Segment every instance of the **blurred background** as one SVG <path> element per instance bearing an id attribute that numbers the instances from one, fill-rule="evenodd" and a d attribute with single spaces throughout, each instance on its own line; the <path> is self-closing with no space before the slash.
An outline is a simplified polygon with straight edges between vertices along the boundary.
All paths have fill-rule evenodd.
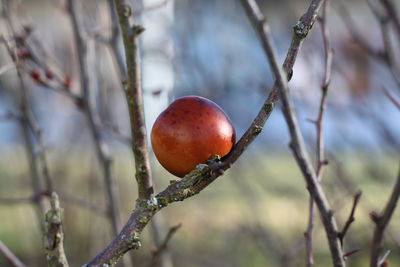
<path id="1" fill-rule="evenodd" d="M 114 235 L 105 211 L 108 205 L 102 167 L 85 113 L 71 95 L 81 95 L 79 61 L 69 14 L 64 0 L 4 0 L 2 4 L 0 34 L 15 47 L 9 21 L 17 34 L 25 33 L 24 47 L 17 47 L 22 61 L 22 75 L 26 90 L 22 90 L 13 62 L 3 41 L 0 47 L 0 239 L 28 266 L 45 266 L 40 225 L 35 212 L 34 199 L 40 191 L 32 192 L 32 175 L 41 175 L 43 148 L 46 152 L 49 176 L 64 208 L 65 250 L 71 266 L 81 266 L 104 248 Z M 376 14 L 386 14 L 378 1 L 353 0 L 349 1 L 331 1 L 327 21 L 334 53 L 324 131 L 326 156 L 329 160 L 322 182 L 341 229 L 349 215 L 354 194 L 360 190 L 364 193 L 355 214 L 356 218 L 345 240 L 344 251 L 361 250 L 347 259 L 348 266 L 367 266 L 369 259 L 369 251 L 374 225 L 368 214 L 382 210 L 390 194 L 399 170 L 400 138 L 400 111 L 384 92 L 399 100 L 399 35 L 393 25 L 381 26 Z M 267 122 L 263 132 L 230 170 L 197 196 L 172 205 L 156 215 L 156 223 L 146 228 L 143 234 L 142 249 L 128 253 L 136 266 L 148 266 L 157 242 L 173 225 L 182 224 L 169 243 L 169 253 L 174 266 L 304 266 L 305 256 L 304 233 L 307 225 L 309 196 L 302 176 L 288 146 L 289 134 L 279 106 Z M 222 107 L 231 119 L 240 138 L 257 114 L 274 81 L 267 59 L 238 0 L 133 0 L 133 12 L 146 30 L 140 37 L 146 124 L 149 133 L 158 114 L 173 100 L 184 95 L 199 95 L 209 98 Z M 130 124 L 121 81 L 125 70 L 120 68 L 123 52 L 121 39 L 111 42 L 113 21 L 108 1 L 102 0 L 77 1 L 76 8 L 88 48 L 87 52 L 90 86 L 90 102 L 96 121 L 96 129 L 112 161 L 112 173 L 116 180 L 121 221 L 125 222 L 132 211 L 137 194 L 132 153 L 130 147 Z M 289 84 L 309 151 L 315 161 L 316 126 L 308 121 L 317 117 L 324 73 L 324 52 L 320 24 L 316 23 L 301 49 Z M 292 27 L 306 10 L 310 1 L 299 0 L 271 1 L 258 1 L 270 25 L 280 61 L 284 60 L 291 39 Z M 392 251 L 389 257 L 390 266 L 400 266 L 400 211 L 397 209 L 388 228 L 383 249 Z M 325 233 L 317 215 L 314 236 L 314 250 L 316 266 L 330 266 L 331 262 Z M 42 133 L 42 142 L 18 120 L 24 95 Z M 151 151 L 151 161 L 156 192 L 161 191 L 174 177 L 162 168 Z M 393 50 L 389 61 L 374 54 L 384 52 L 385 40 L 390 40 Z M 9 266 L 5 259 L 0 257 L 0 266 Z M 393 2 L 400 8 L 400 1 Z"/>

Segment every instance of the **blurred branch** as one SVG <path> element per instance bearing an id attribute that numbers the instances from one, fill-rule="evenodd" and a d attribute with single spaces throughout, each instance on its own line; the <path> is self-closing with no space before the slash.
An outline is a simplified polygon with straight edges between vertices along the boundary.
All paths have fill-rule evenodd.
<path id="1" fill-rule="evenodd" d="M 12 266 L 17 267 L 25 267 L 26 265 L 20 261 L 18 257 L 0 240 L 0 254 L 4 256 Z"/>
<path id="2" fill-rule="evenodd" d="M 22 117 L 21 116 L 10 111 L 9 111 L 4 112 L 6 113 L 0 114 L 0 121 L 15 121 L 22 120 Z"/>
<path id="3" fill-rule="evenodd" d="M 393 97 L 395 96 L 392 96 L 386 88 L 383 88 L 384 92 L 384 93 L 391 102 L 400 110 L 400 102 Z"/>
<path id="4" fill-rule="evenodd" d="M 339 14 L 342 18 L 344 22 L 354 41 L 371 56 L 377 59 L 386 64 L 393 77 L 399 88 L 400 88 L 400 83 L 399 70 L 394 59 L 393 53 L 393 49 L 391 43 L 389 35 L 389 20 L 387 14 L 382 14 L 371 4 L 369 5 L 375 17 L 378 21 L 380 25 L 382 36 L 384 46 L 382 50 L 378 50 L 365 41 L 360 35 L 358 31 L 355 27 L 355 24 L 348 10 L 344 4 L 340 2 L 340 7 Z"/>
<path id="5" fill-rule="evenodd" d="M 156 3 L 151 6 L 149 6 L 145 8 L 144 7 L 139 9 L 133 10 L 133 14 L 134 16 L 138 16 L 145 12 L 147 12 L 151 11 L 156 10 L 163 7 L 167 5 L 169 1 L 174 1 L 172 0 L 160 0 L 160 2 L 158 3 Z"/>
<path id="6" fill-rule="evenodd" d="M 34 117 L 30 108 L 29 99 L 27 88 L 21 71 L 23 62 L 19 60 L 16 52 L 9 44 L 5 38 L 1 36 L 0 41 L 4 43 L 8 53 L 16 66 L 17 75 L 20 86 L 20 92 L 19 107 L 21 115 L 21 119 L 19 121 L 21 127 L 30 169 L 32 183 L 32 187 L 34 194 L 39 196 L 44 186 L 46 192 L 52 192 L 53 189 L 48 167 L 47 158 L 47 153 L 45 149 L 41 130 L 38 125 Z M 3 1 L 3 7 L 10 34 L 16 43 L 17 38 L 9 9 L 9 1 Z M 40 197 L 35 201 L 36 205 L 36 213 L 41 230 L 44 231 L 42 220 L 46 208 L 44 198 Z M 42 168 L 42 173 L 39 172 L 38 168 L 39 160 L 38 162 L 34 143 L 30 136 L 30 130 L 32 131 L 37 140 L 40 151 L 39 156 Z M 44 179 L 44 183 L 43 183 L 42 179 Z"/>
<path id="7" fill-rule="evenodd" d="M 87 60 L 87 46 L 83 36 L 83 32 L 79 25 L 77 12 L 76 14 L 75 0 L 68 0 L 68 11 L 70 15 L 78 56 L 79 64 L 81 89 L 82 91 L 83 111 L 88 122 L 89 127 L 95 147 L 97 156 L 101 167 L 108 199 L 108 208 L 109 218 L 112 224 L 112 229 L 114 234 L 117 234 L 120 227 L 119 209 L 119 205 L 116 182 L 112 174 L 112 160 L 109 154 L 107 144 L 102 140 L 100 131 L 95 120 L 95 115 L 92 109 L 90 98 L 91 98 L 91 90 L 89 78 L 89 72 Z"/>
<path id="8" fill-rule="evenodd" d="M 62 227 L 63 211 L 60 207 L 58 196 L 54 191 L 51 197 L 51 209 L 46 213 L 45 220 L 45 226 L 44 245 L 48 266 L 53 267 L 69 267 L 65 254 L 63 244 L 64 239 L 64 235 Z"/>
<path id="9" fill-rule="evenodd" d="M 132 148 L 135 160 L 135 175 L 138 186 L 138 195 L 139 199 L 150 199 L 153 193 L 153 189 L 150 165 L 148 154 L 145 123 L 143 107 L 143 99 L 142 92 L 138 38 L 139 34 L 145 30 L 141 25 L 131 25 L 132 11 L 131 6 L 122 0 L 116 0 L 115 2 L 124 44 L 127 68 L 129 73 L 125 91 L 131 125 L 131 131 L 133 143 Z"/>
<path id="10" fill-rule="evenodd" d="M 165 229 L 165 221 L 162 215 L 163 214 L 159 214 L 151 219 L 150 224 L 150 226 L 149 224 L 151 234 L 154 244 L 156 248 L 162 246 L 163 243 L 168 233 L 168 229 Z M 161 251 L 155 260 L 154 265 L 152 266 L 165 267 L 172 267 L 174 266 L 172 257 L 170 249 L 167 247 Z M 150 264 L 152 261 L 151 259 Z"/>
<path id="11" fill-rule="evenodd" d="M 109 7 L 111 26 L 111 35 L 110 37 L 106 42 L 107 45 L 108 43 L 114 60 L 118 68 L 118 72 L 120 77 L 124 77 L 124 79 L 126 79 L 127 73 L 127 71 L 123 55 L 122 54 L 118 48 L 118 43 L 120 39 L 121 34 L 118 22 L 118 17 L 116 9 L 114 0 L 107 0 L 107 3 Z"/>
<path id="12" fill-rule="evenodd" d="M 165 250 L 167 250 L 168 246 L 168 244 L 173 235 L 174 235 L 179 228 L 181 228 L 182 224 L 178 224 L 170 228 L 164 240 L 152 254 L 152 258 L 148 266 L 150 267 L 155 266 L 157 266 L 157 264 L 160 260 L 160 258 Z"/>
<path id="13" fill-rule="evenodd" d="M 242 0 L 242 3 L 251 22 L 259 37 L 269 61 L 271 68 L 275 75 L 280 94 L 283 104 L 283 111 L 289 130 L 291 137 L 291 141 L 290 146 L 293 151 L 294 155 L 306 181 L 308 189 L 319 209 L 328 239 L 332 260 L 334 266 L 344 266 L 343 255 L 337 235 L 337 226 L 330 207 L 324 192 L 319 183 L 318 178 L 313 169 L 307 153 L 302 135 L 298 124 L 297 119 L 291 98 L 289 93 L 286 75 L 280 67 L 277 60 L 277 55 L 273 46 L 269 27 L 264 17 L 259 9 L 255 0 Z M 315 21 L 319 9 L 324 1 L 313 0 L 310 6 L 313 7 L 311 21 Z M 304 25 L 298 24 L 295 27 L 294 34 L 301 37 L 307 35 L 309 29 L 305 28 Z"/>
<path id="14" fill-rule="evenodd" d="M 80 199 L 70 195 L 64 193 L 60 193 L 60 199 L 67 204 L 75 205 L 80 207 L 85 208 L 99 215 L 106 216 L 107 212 L 101 208 L 90 202 L 83 199 Z M 0 205 L 6 205 L 29 204 L 34 204 L 42 197 L 49 197 L 49 193 L 46 191 L 42 192 L 39 192 L 39 194 L 35 194 L 29 197 L 13 198 L 7 198 L 1 197 L 0 200 Z"/>
<path id="15" fill-rule="evenodd" d="M 0 69 L 0 76 L 11 70 L 12 70 L 16 67 L 15 66 L 14 64 L 7 64 L 9 65 L 2 66 Z"/>
<path id="16" fill-rule="evenodd" d="M 397 7 L 396 6 L 393 2 L 392 0 L 380 0 L 380 1 L 386 10 L 387 13 L 393 21 L 396 30 L 399 38 L 400 38 L 400 19 L 398 13 Z"/>
<path id="17" fill-rule="evenodd" d="M 379 255 L 382 247 L 384 233 L 390 221 L 400 196 L 400 169 L 398 175 L 398 176 L 392 192 L 388 201 L 383 211 L 380 215 L 374 214 L 371 216 L 375 224 L 376 224 L 372 242 L 370 260 L 370 267 L 379 267 L 378 263 L 379 259 Z"/>
<path id="18" fill-rule="evenodd" d="M 380 257 L 378 262 L 378 266 L 382 267 L 386 267 L 388 264 L 385 265 L 386 260 L 390 254 L 391 252 L 391 250 L 387 250 L 382 257 Z"/>
<path id="19" fill-rule="evenodd" d="M 136 206 L 126 224 L 116 238 L 100 253 L 93 258 L 88 264 L 88 266 L 100 266 L 103 264 L 114 264 L 128 251 L 132 249 L 137 249 L 141 246 L 140 239 L 140 235 L 144 228 L 156 213 L 170 204 L 178 201 L 182 201 L 199 193 L 227 170 L 237 160 L 260 133 L 264 125 L 271 113 L 278 98 L 278 83 L 276 83 L 272 89 L 261 109 L 246 132 L 243 135 L 230 153 L 221 160 L 217 158 L 210 159 L 207 164 L 200 164 L 193 170 L 179 181 L 172 181 L 168 187 L 151 199 L 146 201 L 137 201 Z M 294 34 L 283 66 L 289 77 L 291 77 L 292 69 L 297 57 L 298 52 L 303 41 L 312 27 L 316 16 L 316 12 L 320 6 L 319 1 L 313 1 L 310 5 L 307 11 L 300 19 L 294 27 Z"/>
<path id="20" fill-rule="evenodd" d="M 338 233 L 338 234 L 342 248 L 343 248 L 343 244 L 344 238 L 351 225 L 355 220 L 355 218 L 354 216 L 356 208 L 361 197 L 362 193 L 360 190 L 354 197 L 353 204 L 350 214 L 341 232 Z"/>
<path id="21" fill-rule="evenodd" d="M 320 22 L 323 40 L 325 64 L 324 78 L 321 87 L 321 95 L 318 115 L 316 120 L 314 123 L 316 127 L 316 149 L 317 147 L 316 156 L 316 171 L 317 181 L 320 182 L 323 175 L 323 167 L 326 163 L 324 152 L 324 137 L 323 132 L 325 111 L 327 106 L 327 101 L 328 89 L 330 82 L 332 66 L 333 50 L 330 46 L 330 33 L 327 25 L 328 9 L 329 1 L 326 0 L 323 5 L 323 13 L 320 17 Z M 305 234 L 306 250 L 306 266 L 310 267 L 314 265 L 312 235 L 313 235 L 315 207 L 313 198 L 310 195 L 309 212 L 308 223 Z"/>

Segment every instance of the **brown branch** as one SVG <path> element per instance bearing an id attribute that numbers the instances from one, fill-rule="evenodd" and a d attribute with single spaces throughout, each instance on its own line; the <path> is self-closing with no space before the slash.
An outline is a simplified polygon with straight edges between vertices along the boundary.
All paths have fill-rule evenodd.
<path id="1" fill-rule="evenodd" d="M 384 233 L 390 221 L 400 196 L 400 169 L 398 175 L 398 176 L 392 192 L 388 201 L 382 213 L 379 215 L 374 216 L 374 221 L 376 225 L 375 228 L 371 247 L 370 262 L 370 267 L 379 267 L 378 263 L 379 259 L 379 254 L 380 254 L 383 242 Z"/>
<path id="2" fill-rule="evenodd" d="M 351 225 L 355 220 L 354 213 L 355 215 L 355 211 L 361 197 L 362 193 L 360 190 L 354 197 L 352 208 L 348 218 L 341 232 L 339 233 L 338 234 L 342 248 L 343 248 L 343 244 L 344 238 Z"/>
<path id="3" fill-rule="evenodd" d="M 317 160 L 316 165 L 316 174 L 318 182 L 321 181 L 323 174 L 323 166 L 325 165 L 324 146 L 323 125 L 325 112 L 327 105 L 327 95 L 330 82 L 332 65 L 333 50 L 330 46 L 330 33 L 326 23 L 328 15 L 328 7 L 329 1 L 325 1 L 323 5 L 323 13 L 320 18 L 320 22 L 323 40 L 325 63 L 325 68 L 323 80 L 321 87 L 321 95 L 318 115 L 315 122 L 316 130 L 316 156 Z M 306 266 L 310 267 L 314 265 L 312 236 L 313 234 L 314 222 L 315 204 L 313 199 L 310 195 L 308 224 L 304 235 L 306 244 Z"/>
<path id="4" fill-rule="evenodd" d="M 328 239 L 332 259 L 334 266 L 344 266 L 343 255 L 337 236 L 337 226 L 328 202 L 322 189 L 319 183 L 318 178 L 313 169 L 307 153 L 302 135 L 298 124 L 293 105 L 288 88 L 287 80 L 283 71 L 277 63 L 277 55 L 273 46 L 270 31 L 260 10 L 254 0 L 241 0 L 244 6 L 247 14 L 253 25 L 260 39 L 266 54 L 267 54 L 272 71 L 273 70 L 276 77 L 280 95 L 283 103 L 283 111 L 289 130 L 291 137 L 291 142 L 290 146 L 306 181 L 308 189 L 319 209 Z M 315 8 L 313 13 L 312 22 L 316 18 L 318 10 L 324 1 L 312 1 L 311 6 Z M 308 29 L 301 27 L 295 28 L 294 34 L 305 35 L 308 33 Z"/>
<path id="5" fill-rule="evenodd" d="M 69 266 L 66 258 L 63 246 L 64 236 L 62 225 L 63 210 L 60 206 L 58 196 L 54 191 L 51 197 L 51 209 L 46 213 L 45 220 L 45 224 L 44 245 L 46 257 L 47 262 L 49 267 L 67 267 Z"/>
<path id="6" fill-rule="evenodd" d="M 139 45 L 138 36 L 145 29 L 138 25 L 132 26 L 130 21 L 132 18 L 132 7 L 122 0 L 116 0 L 115 2 L 124 44 L 127 68 L 129 74 L 126 86 L 126 98 L 128 106 L 131 125 L 131 132 L 133 141 L 132 148 L 135 160 L 135 176 L 138 186 L 138 197 L 141 199 L 150 199 L 154 191 L 153 190 L 150 165 L 148 154 L 145 123 L 144 116 L 140 66 Z"/>
<path id="7" fill-rule="evenodd" d="M 148 266 L 150 267 L 155 266 L 157 266 L 158 261 L 159 263 L 160 258 L 165 250 L 167 249 L 171 238 L 182 225 L 180 224 L 179 224 L 170 228 L 165 238 L 162 242 L 157 248 L 156 250 L 152 252 L 152 258 Z"/>
<path id="8" fill-rule="evenodd" d="M 138 200 L 134 209 L 128 221 L 122 230 L 114 240 L 100 253 L 93 258 L 88 264 L 88 266 L 100 266 L 103 264 L 115 264 L 121 258 L 123 254 L 132 249 L 136 249 L 140 247 L 140 235 L 142 231 L 151 219 L 154 214 L 170 204 L 178 201 L 182 201 L 199 193 L 227 170 L 243 153 L 261 132 L 267 120 L 272 112 L 278 97 L 278 84 L 275 83 L 262 107 L 248 129 L 243 135 L 230 153 L 221 160 L 215 158 L 210 160 L 207 164 L 201 164 L 179 181 L 173 181 L 166 189 L 147 201 Z M 283 65 L 289 79 L 301 45 L 313 25 L 315 18 L 315 14 L 320 5 L 313 1 L 305 14 L 300 19 L 294 27 L 294 32 L 288 52 Z"/>
<path id="9" fill-rule="evenodd" d="M 23 267 L 27 266 L 11 251 L 0 239 L 0 254 L 4 256 L 3 257 L 7 259 L 7 260 L 12 266 L 17 267 Z"/>
<path id="10" fill-rule="evenodd" d="M 95 146 L 97 157 L 100 163 L 100 167 L 101 167 L 108 199 L 108 208 L 109 216 L 112 226 L 112 230 L 114 234 L 118 233 L 121 224 L 119 216 L 119 203 L 116 182 L 112 172 L 112 160 L 109 153 L 107 144 L 102 140 L 100 132 L 97 126 L 95 113 L 91 105 L 91 90 L 89 78 L 89 72 L 87 58 L 87 45 L 83 38 L 83 34 L 79 24 L 75 6 L 76 0 L 68 0 L 68 11 L 70 15 L 79 61 L 80 85 L 82 91 L 83 111 L 87 120 L 90 132 Z"/>

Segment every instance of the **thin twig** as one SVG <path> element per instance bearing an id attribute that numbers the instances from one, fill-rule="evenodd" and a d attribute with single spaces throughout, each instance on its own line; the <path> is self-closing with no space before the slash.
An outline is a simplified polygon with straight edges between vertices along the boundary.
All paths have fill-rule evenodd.
<path id="1" fill-rule="evenodd" d="M 160 258 L 164 252 L 168 247 L 169 242 L 172 237 L 176 232 L 182 225 L 181 223 L 170 228 L 165 238 L 157 248 L 152 254 L 152 258 L 148 266 L 150 267 L 158 265 L 157 264 L 158 261 L 159 263 Z"/>
<path id="2" fill-rule="evenodd" d="M 373 236 L 370 258 L 370 267 L 379 267 L 378 263 L 379 259 L 379 254 L 380 254 L 383 242 L 384 233 L 390 221 L 400 196 L 400 169 L 398 175 L 398 176 L 392 192 L 388 201 L 381 215 L 374 216 L 374 223 L 376 224 Z"/>
<path id="3" fill-rule="evenodd" d="M 360 190 L 354 197 L 352 208 L 348 218 L 341 232 L 339 233 L 338 234 L 342 248 L 343 248 L 343 244 L 344 238 L 351 225 L 355 220 L 354 214 L 362 194 L 362 193 Z"/>
<path id="4" fill-rule="evenodd" d="M 324 151 L 324 137 L 323 133 L 324 121 L 323 119 L 327 105 L 327 101 L 328 89 L 330 82 L 332 65 L 333 51 L 330 45 L 330 33 L 327 26 L 328 8 L 329 1 L 326 0 L 323 5 L 323 13 L 320 18 L 320 22 L 323 40 L 325 64 L 325 68 L 324 75 L 321 87 L 321 95 L 318 115 L 315 122 L 316 132 L 316 173 L 318 182 L 322 181 L 323 172 L 323 168 L 325 160 Z M 313 199 L 310 195 L 309 206 L 309 213 L 307 229 L 304 235 L 306 244 L 306 266 L 311 267 L 314 265 L 312 236 L 313 234 L 314 222 L 315 204 Z"/>
<path id="5" fill-rule="evenodd" d="M 197 194 L 223 174 L 225 170 L 229 169 L 262 131 L 262 129 L 273 110 L 278 97 L 278 84 L 276 83 L 271 90 L 262 107 L 248 129 L 243 135 L 230 153 L 221 160 L 215 159 L 210 160 L 207 164 L 201 164 L 179 181 L 173 182 L 165 189 L 150 200 L 145 202 L 141 201 L 136 203 L 136 207 L 122 230 L 114 240 L 101 252 L 92 259 L 87 266 L 100 266 L 104 264 L 114 264 L 128 251 L 132 249 L 136 249 L 140 247 L 140 235 L 144 228 L 156 213 L 170 204 L 175 202 L 182 201 Z M 283 65 L 284 69 L 290 78 L 292 73 L 292 69 L 296 60 L 300 47 L 308 33 L 311 29 L 315 20 L 315 14 L 320 6 L 313 1 L 306 12 L 300 19 L 294 27 L 295 31 Z"/>
<path id="6" fill-rule="evenodd" d="M 45 224 L 44 245 L 46 257 L 47 262 L 49 267 L 69 267 L 65 254 L 63 244 L 64 239 L 64 235 L 62 227 L 63 214 L 63 210 L 60 206 L 58 195 L 53 191 L 51 198 L 51 209 L 46 213 L 45 220 Z"/>
<path id="7" fill-rule="evenodd" d="M 26 265 L 10 250 L 0 239 L 0 254 L 4 256 L 12 266 L 17 267 L 26 267 Z"/>
<path id="8" fill-rule="evenodd" d="M 91 85 L 89 79 L 89 72 L 87 58 L 87 46 L 83 38 L 82 30 L 79 24 L 75 6 L 76 0 L 68 0 L 68 10 L 71 19 L 78 57 L 79 62 L 80 78 L 83 102 L 83 111 L 88 122 L 89 127 L 95 147 L 97 156 L 101 166 L 108 200 L 108 205 L 109 218 L 112 224 L 112 229 L 114 234 L 117 234 L 120 228 L 119 207 L 119 203 L 116 182 L 112 172 L 112 160 L 109 154 L 107 144 L 102 140 L 100 132 L 95 121 L 94 109 L 92 111 L 91 100 Z"/>

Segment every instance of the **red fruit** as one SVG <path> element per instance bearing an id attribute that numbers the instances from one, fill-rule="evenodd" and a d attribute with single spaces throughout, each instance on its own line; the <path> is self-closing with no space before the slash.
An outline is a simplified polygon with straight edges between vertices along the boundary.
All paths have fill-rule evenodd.
<path id="1" fill-rule="evenodd" d="M 171 103 L 169 107 L 160 114 L 153 126 L 151 133 L 151 140 L 154 152 L 161 165 L 171 173 L 177 176 L 182 177 L 191 171 L 198 164 L 205 163 L 213 155 L 218 155 L 222 157 L 229 153 L 235 143 L 235 131 L 229 118 L 219 106 L 213 102 L 205 98 L 197 96 L 187 96 L 178 99 Z"/>

